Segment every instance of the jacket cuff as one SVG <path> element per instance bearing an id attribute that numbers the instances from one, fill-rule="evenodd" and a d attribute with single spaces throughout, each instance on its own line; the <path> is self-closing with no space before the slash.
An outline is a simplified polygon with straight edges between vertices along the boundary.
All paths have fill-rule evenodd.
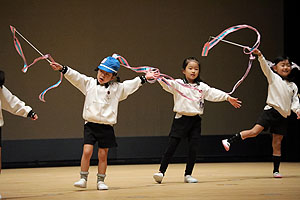
<path id="1" fill-rule="evenodd" d="M 147 82 L 147 80 L 145 76 L 143 75 L 144 76 L 140 76 L 141 82 L 141 84 L 143 84 Z"/>
<path id="2" fill-rule="evenodd" d="M 28 114 L 27 117 L 31 118 L 35 118 L 34 117 L 36 113 L 35 112 L 34 113 L 32 109 Z"/>
<path id="3" fill-rule="evenodd" d="M 68 67 L 66 66 L 62 66 L 64 67 L 60 70 L 58 70 L 64 74 L 68 71 Z"/>

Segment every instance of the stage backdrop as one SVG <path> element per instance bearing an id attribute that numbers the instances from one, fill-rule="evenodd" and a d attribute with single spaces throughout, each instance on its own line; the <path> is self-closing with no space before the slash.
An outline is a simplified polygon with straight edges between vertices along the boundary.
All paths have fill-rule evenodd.
<path id="1" fill-rule="evenodd" d="M 132 66 L 147 65 L 159 68 L 162 72 L 177 78 L 182 78 L 181 65 L 185 57 L 196 56 L 201 61 L 201 78 L 211 86 L 229 92 L 238 79 L 242 76 L 247 67 L 248 57 L 241 48 L 223 43 L 218 44 L 206 57 L 201 57 L 202 47 L 210 36 L 214 36 L 230 26 L 241 24 L 248 24 L 258 29 L 262 37 L 260 48 L 266 58 L 271 59 L 283 53 L 283 0 L 250 1 L 244 0 L 211 1 L 197 0 L 121 0 L 109 1 L 87 0 L 42 0 L 0 0 L 0 67 L 6 74 L 5 86 L 34 109 L 40 117 L 35 121 L 14 116 L 4 111 L 5 124 L 3 128 L 3 140 L 82 138 L 84 120 L 82 115 L 84 96 L 64 78 L 60 87 L 47 93 L 45 104 L 38 100 L 39 93 L 59 79 L 59 73 L 53 71 L 46 61 L 41 61 L 28 70 L 26 74 L 21 71 L 23 64 L 22 60 L 15 50 L 9 25 L 13 25 L 43 53 L 50 53 L 57 62 L 71 67 L 88 76 L 96 77 L 95 69 L 104 57 L 117 53 L 125 57 Z M 159 84 L 144 84 L 139 90 L 119 104 L 118 122 L 115 127 L 116 137 L 163 136 L 168 135 L 174 113 L 172 95 L 164 91 Z M 256 59 L 247 78 L 233 95 L 243 101 L 242 109 L 236 110 L 227 102 L 216 103 L 206 102 L 202 125 L 202 135 L 216 135 L 231 134 L 252 126 L 265 105 L 267 90 L 267 82 L 260 68 Z M 250 30 L 242 30 L 229 35 L 226 39 L 249 46 L 256 42 L 256 33 Z M 28 62 L 39 56 L 30 46 L 19 37 Z M 121 66 L 119 73 L 121 80 L 131 79 L 139 75 Z"/>

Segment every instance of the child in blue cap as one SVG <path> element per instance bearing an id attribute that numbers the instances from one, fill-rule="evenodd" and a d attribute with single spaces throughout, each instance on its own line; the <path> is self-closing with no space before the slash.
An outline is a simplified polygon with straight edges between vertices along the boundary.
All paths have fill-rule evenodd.
<path id="1" fill-rule="evenodd" d="M 99 161 L 98 165 L 97 184 L 97 190 L 107 190 L 108 186 L 103 182 L 106 176 L 107 162 L 107 157 L 109 148 L 116 147 L 117 145 L 113 127 L 117 120 L 118 103 L 126 98 L 133 93 L 144 83 L 149 79 L 153 79 L 153 72 L 148 72 L 145 76 L 137 77 L 131 80 L 127 80 L 122 83 L 111 81 L 115 78 L 120 67 L 119 61 L 113 57 L 106 57 L 100 64 L 97 69 L 97 78 L 88 77 L 66 66 L 62 66 L 61 64 L 54 62 L 50 64 L 53 69 L 57 71 L 58 70 L 62 72 L 67 80 L 81 91 L 85 95 L 85 99 L 83 113 L 83 119 L 85 120 L 84 131 L 84 141 L 83 152 L 81 160 L 81 165 L 80 180 L 74 183 L 74 187 L 87 188 L 87 180 L 89 172 L 90 161 L 93 151 L 93 145 L 98 141 L 98 157 Z"/>

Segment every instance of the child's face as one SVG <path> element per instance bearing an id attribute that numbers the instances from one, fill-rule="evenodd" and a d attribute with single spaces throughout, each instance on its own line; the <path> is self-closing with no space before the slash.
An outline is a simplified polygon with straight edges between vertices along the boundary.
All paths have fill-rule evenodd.
<path id="1" fill-rule="evenodd" d="M 291 72 L 291 66 L 288 60 L 283 60 L 285 61 L 281 61 L 274 66 L 273 68 L 279 75 L 283 77 L 287 77 Z"/>
<path id="2" fill-rule="evenodd" d="M 190 62 L 189 62 L 185 69 L 182 71 L 185 76 L 186 80 L 190 83 L 194 83 L 194 80 L 198 77 L 199 73 L 199 66 L 197 62 L 192 61 Z"/>
<path id="3" fill-rule="evenodd" d="M 109 82 L 110 81 L 114 78 L 113 74 L 100 69 L 98 69 L 97 78 L 97 79 L 100 84 L 104 84 Z"/>

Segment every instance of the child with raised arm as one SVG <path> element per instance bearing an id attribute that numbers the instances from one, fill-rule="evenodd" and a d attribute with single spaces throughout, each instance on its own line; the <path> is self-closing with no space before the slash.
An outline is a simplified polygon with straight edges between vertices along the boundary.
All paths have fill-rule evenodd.
<path id="1" fill-rule="evenodd" d="M 38 118 L 37 113 L 33 112 L 31 107 L 30 106 L 26 106 L 24 102 L 14 95 L 4 86 L 5 78 L 5 74 L 1 69 L 0 72 L 0 172 L 1 174 L 2 164 L 1 160 L 2 140 L 2 126 L 4 125 L 4 121 L 2 113 L 2 109 L 7 111 L 15 115 L 23 117 L 29 117 L 33 120 L 37 120 Z"/>
<path id="2" fill-rule="evenodd" d="M 98 157 L 99 161 L 98 165 L 97 184 L 97 190 L 107 190 L 108 186 L 103 182 L 106 176 L 108 148 L 117 147 L 113 126 L 117 121 L 117 114 L 119 101 L 125 100 L 128 96 L 136 91 L 143 83 L 147 82 L 147 79 L 152 78 L 151 72 L 147 73 L 145 76 L 137 77 L 131 80 L 127 80 L 122 83 L 112 81 L 115 78 L 120 67 L 119 61 L 113 57 L 106 57 L 97 68 L 97 78 L 88 77 L 76 71 L 69 67 L 60 65 L 60 64 L 53 62 L 50 64 L 53 69 L 61 71 L 67 80 L 81 91 L 85 95 L 85 99 L 83 113 L 83 119 L 85 120 L 84 129 L 84 140 L 83 151 L 81 161 L 81 165 L 80 180 L 74 183 L 74 187 L 87 188 L 88 172 L 93 151 L 93 145 L 98 141 Z"/>
<path id="3" fill-rule="evenodd" d="M 287 117 L 291 114 L 291 110 L 297 114 L 297 119 L 300 119 L 300 107 L 298 95 L 298 89 L 295 83 L 290 81 L 291 63 L 288 57 L 278 57 L 275 61 L 275 65 L 271 67 L 274 69 L 272 70 L 267 61 L 259 50 L 256 50 L 252 53 L 258 55 L 258 59 L 262 70 L 267 79 L 268 83 L 268 89 L 267 104 L 264 109 L 253 128 L 249 130 L 245 130 L 238 133 L 231 137 L 232 138 L 222 140 L 222 143 L 226 151 L 229 151 L 231 145 L 235 142 L 248 138 L 255 137 L 264 130 L 268 130 L 270 127 L 270 131 L 272 134 L 273 162 L 273 178 L 281 178 L 282 176 L 279 172 L 279 167 L 281 159 L 281 143 L 283 136 L 287 134 Z"/>
<path id="4" fill-rule="evenodd" d="M 159 172 L 153 175 L 154 180 L 158 183 L 161 183 L 173 155 L 182 138 L 188 138 L 188 155 L 184 177 L 184 182 L 189 183 L 194 183 L 198 182 L 197 179 L 191 176 L 196 160 L 198 142 L 201 134 L 201 119 L 204 109 L 204 100 L 216 102 L 227 101 L 236 108 L 240 108 L 242 102 L 222 91 L 209 86 L 200 80 L 200 63 L 195 57 L 189 57 L 184 60 L 182 68 L 182 72 L 184 75 L 184 80 L 178 79 L 174 81 L 168 80 L 169 83 L 172 87 L 167 86 L 163 81 L 159 81 L 164 90 L 172 94 L 174 98 L 174 106 L 173 110 L 175 114 L 169 136 L 169 142 L 161 161 Z M 183 86 L 180 84 L 185 84 L 191 87 L 196 87 L 203 92 L 199 92 Z M 200 99 L 197 101 L 191 100 L 179 94 L 176 90 L 180 91 L 190 98 L 193 99 Z"/>

